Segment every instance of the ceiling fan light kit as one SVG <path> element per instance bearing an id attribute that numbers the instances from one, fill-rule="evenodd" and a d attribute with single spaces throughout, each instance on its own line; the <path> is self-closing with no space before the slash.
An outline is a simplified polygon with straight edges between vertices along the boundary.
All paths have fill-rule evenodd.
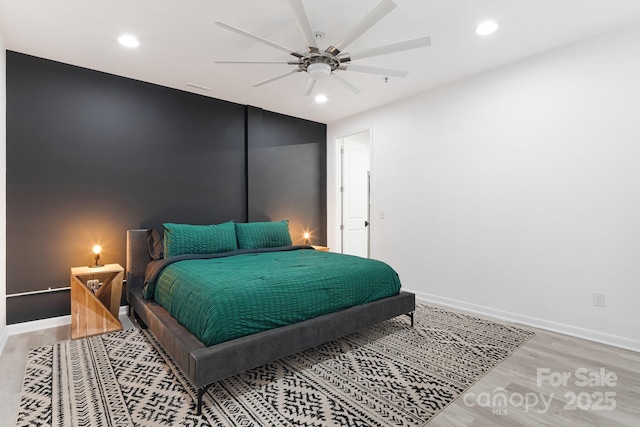
<path id="1" fill-rule="evenodd" d="M 251 33 L 221 22 L 216 22 L 217 26 L 292 55 L 296 60 L 284 61 L 236 61 L 232 60 L 216 61 L 216 63 L 229 64 L 284 64 L 297 66 L 294 70 L 254 85 L 254 88 L 300 72 L 306 72 L 309 78 L 303 95 L 308 96 L 312 94 L 316 80 L 325 79 L 329 77 L 341 84 L 355 94 L 360 93 L 359 89 L 343 78 L 339 76 L 337 72 L 351 71 L 404 78 L 409 72 L 404 71 L 361 65 L 351 65 L 352 60 L 367 58 L 430 46 L 430 37 L 424 37 L 412 40 L 376 47 L 353 53 L 344 52 L 345 48 L 361 36 L 393 10 L 397 5 L 391 0 L 383 0 L 354 27 L 336 43 L 323 50 L 318 46 L 318 41 L 324 38 L 324 33 L 312 29 L 302 0 L 289 0 L 300 30 L 307 45 L 307 52 L 302 53 L 278 44 Z"/>
<path id="2" fill-rule="evenodd" d="M 314 63 L 309 65 L 306 70 L 310 78 L 315 80 L 322 79 L 329 77 L 332 71 L 331 66 L 322 62 Z"/>

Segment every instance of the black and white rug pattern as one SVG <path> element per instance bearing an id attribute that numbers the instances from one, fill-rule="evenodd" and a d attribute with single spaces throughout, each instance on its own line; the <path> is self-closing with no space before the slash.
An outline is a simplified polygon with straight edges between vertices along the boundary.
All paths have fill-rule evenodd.
<path id="1" fill-rule="evenodd" d="M 529 331 L 418 303 L 416 310 L 415 327 L 410 327 L 408 317 L 402 316 L 340 339 L 228 378 L 213 385 L 204 399 L 203 416 L 196 416 L 194 402 L 196 390 L 151 335 L 136 328 L 30 350 L 26 368 L 17 425 L 66 426 L 317 426 L 422 426 L 489 371 L 535 334 Z"/>

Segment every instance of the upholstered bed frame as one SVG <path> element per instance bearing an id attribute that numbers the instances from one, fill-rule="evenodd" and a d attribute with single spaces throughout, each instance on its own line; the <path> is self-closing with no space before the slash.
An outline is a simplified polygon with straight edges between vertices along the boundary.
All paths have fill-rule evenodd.
<path id="1" fill-rule="evenodd" d="M 330 314 L 207 347 L 173 318 L 169 314 L 166 310 L 154 301 L 144 299 L 141 292 L 146 267 L 149 261 L 149 255 L 147 243 L 147 229 L 127 231 L 127 249 L 126 268 L 127 278 L 126 295 L 130 310 L 142 327 L 148 328 L 187 376 L 198 390 L 197 401 L 197 414 L 201 413 L 202 399 L 205 392 L 212 383 L 241 372 L 316 346 L 403 314 L 408 314 L 413 324 L 413 312 L 415 308 L 415 294 L 401 292 L 397 295 Z"/>

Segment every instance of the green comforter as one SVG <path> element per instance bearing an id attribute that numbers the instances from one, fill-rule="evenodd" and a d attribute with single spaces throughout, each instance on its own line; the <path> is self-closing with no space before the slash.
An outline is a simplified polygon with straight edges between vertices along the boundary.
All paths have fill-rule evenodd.
<path id="1" fill-rule="evenodd" d="M 284 251 L 242 254 L 219 258 L 184 260 L 166 266 L 157 277 L 153 298 L 201 341 L 208 346 L 337 311 L 397 294 L 401 286 L 397 273 L 388 265 L 379 261 L 352 256 L 304 249 Z"/>

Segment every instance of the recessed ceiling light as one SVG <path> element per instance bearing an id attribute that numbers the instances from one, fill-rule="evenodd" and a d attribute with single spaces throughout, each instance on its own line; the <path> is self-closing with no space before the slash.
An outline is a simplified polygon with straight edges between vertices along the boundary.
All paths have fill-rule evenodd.
<path id="1" fill-rule="evenodd" d="M 486 21 L 481 23 L 480 23 L 476 29 L 476 34 L 481 35 L 488 35 L 494 32 L 498 29 L 498 25 L 496 22 L 490 21 Z"/>
<path id="2" fill-rule="evenodd" d="M 119 37 L 118 38 L 119 43 L 127 47 L 134 48 L 139 46 L 139 42 L 138 41 L 134 36 L 125 34 Z"/>
<path id="3" fill-rule="evenodd" d="M 324 95 L 320 94 L 315 97 L 315 102 L 320 103 L 324 103 L 329 99 Z"/>

